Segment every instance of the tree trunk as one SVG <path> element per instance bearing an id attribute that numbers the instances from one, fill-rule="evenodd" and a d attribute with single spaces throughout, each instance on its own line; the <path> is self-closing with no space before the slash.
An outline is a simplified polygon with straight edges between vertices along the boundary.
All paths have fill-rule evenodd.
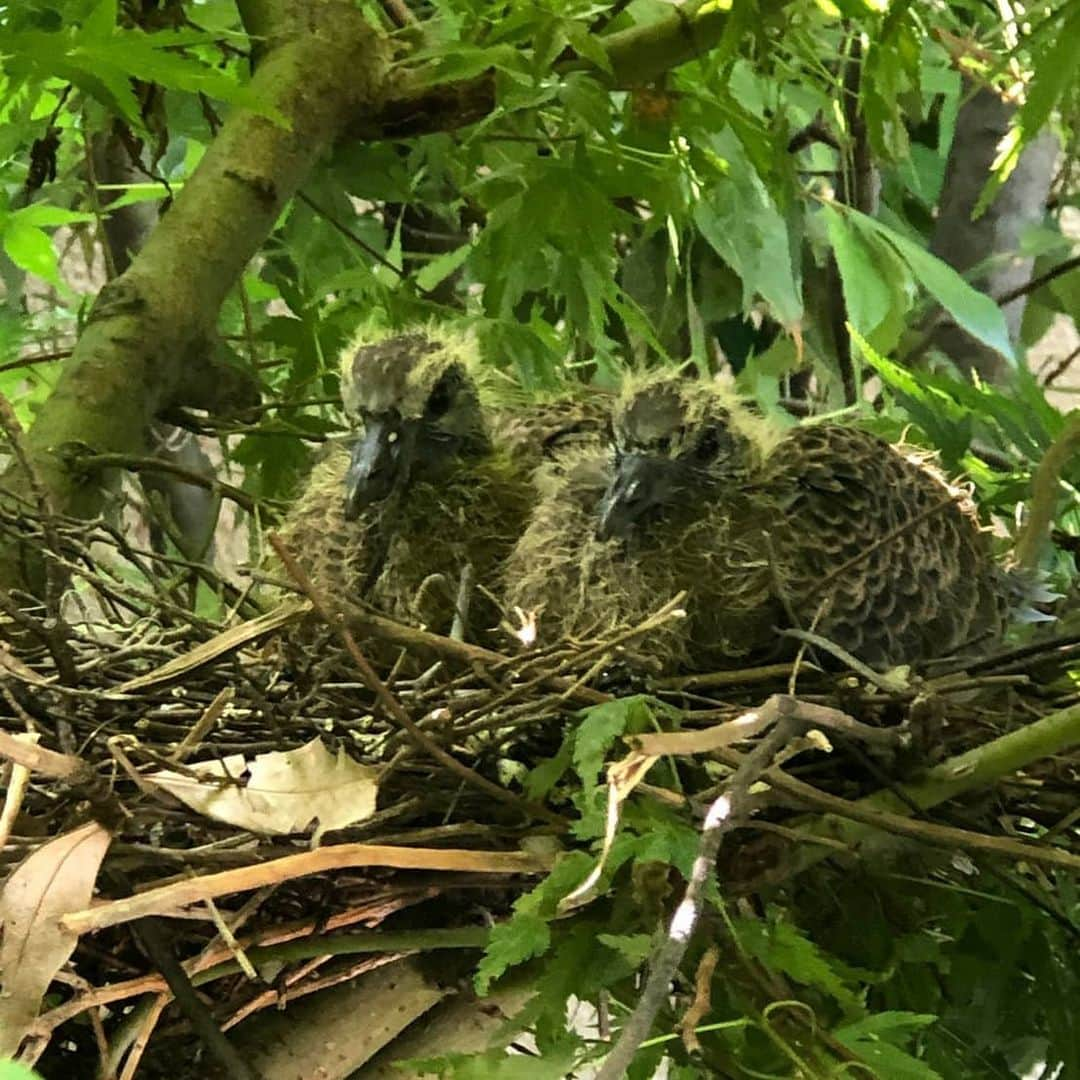
<path id="1" fill-rule="evenodd" d="M 26 441 L 32 464 L 56 511 L 91 518 L 103 508 L 103 486 L 83 483 L 64 453 L 70 444 L 87 445 L 95 452 L 144 453 L 151 420 L 164 408 L 181 403 L 205 406 L 219 398 L 221 372 L 209 364 L 215 323 L 223 300 L 274 225 L 283 207 L 349 124 L 376 107 L 387 69 L 384 45 L 356 7 L 342 0 L 251 0 L 244 13 L 266 43 L 250 88 L 256 98 L 281 114 L 273 119 L 239 108 L 232 113 L 183 190 L 126 271 L 103 289 L 56 389 L 44 405 Z M 0 586 L 25 586 L 40 592 L 42 567 L 34 552 L 0 552 Z M 25 497 L 31 491 L 28 479 L 15 463 L 2 479 L 6 490 Z"/>
<path id="2" fill-rule="evenodd" d="M 930 251 L 962 273 L 987 260 L 993 260 L 973 283 L 992 296 L 1000 296 L 1030 279 L 1034 259 L 1019 257 L 1018 252 L 1023 231 L 1042 221 L 1059 149 L 1058 139 L 1049 131 L 1044 132 L 1023 151 L 1016 168 L 985 212 L 974 222 L 971 216 L 1015 109 L 991 90 L 979 89 L 959 110 Z M 1009 377 L 1009 362 L 950 322 L 940 327 L 933 341 L 965 371 L 975 370 L 986 380 L 1002 382 Z M 1017 342 L 1027 297 L 1020 297 L 1003 307 L 1012 342 Z"/>

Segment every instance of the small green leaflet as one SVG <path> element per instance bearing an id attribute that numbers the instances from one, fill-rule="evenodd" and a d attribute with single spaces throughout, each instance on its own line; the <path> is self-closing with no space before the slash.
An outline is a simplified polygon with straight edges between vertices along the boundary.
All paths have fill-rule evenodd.
<path id="1" fill-rule="evenodd" d="M 426 292 L 432 290 L 465 263 L 473 248 L 473 244 L 465 244 L 452 251 L 443 254 L 433 259 L 416 274 L 416 282 L 420 289 Z"/>
<path id="2" fill-rule="evenodd" d="M 571 764 L 572 741 L 569 735 L 563 742 L 555 756 L 540 762 L 530 771 L 524 783 L 524 790 L 529 799 L 539 801 L 546 797 L 562 777 Z"/>
<path id="3" fill-rule="evenodd" d="M 477 992 L 486 996 L 492 982 L 510 968 L 546 952 L 552 942 L 548 922 L 538 916 L 525 913 L 516 913 L 511 919 L 494 927 L 485 953 L 478 966 L 474 981 Z"/>
<path id="4" fill-rule="evenodd" d="M 179 51 L 198 45 L 214 46 L 215 35 L 185 31 L 162 31 L 151 33 L 116 26 L 117 6 L 115 0 L 104 0 L 77 26 L 68 26 L 57 32 L 28 31 L 5 34 L 4 46 L 13 87 L 28 80 L 43 82 L 53 77 L 69 81 L 122 114 L 136 129 L 145 129 L 139 105 L 130 81 L 135 78 L 171 89 L 200 93 L 233 105 L 242 106 L 283 123 L 283 118 L 274 105 L 261 101 L 233 75 Z"/>
<path id="5" fill-rule="evenodd" d="M 878 271 L 872 238 L 863 236 L 858 229 L 850 227 L 844 216 L 831 206 L 825 205 L 822 210 L 840 274 L 847 315 L 853 326 L 864 336 L 869 336 L 888 315 L 893 296 L 891 288 Z"/>
<path id="6" fill-rule="evenodd" d="M 0 217 L 0 228 L 4 250 L 13 263 L 25 272 L 36 275 L 59 290 L 66 289 L 59 276 L 58 258 L 51 239 L 41 226 L 55 226 L 79 222 L 93 222 L 93 215 L 76 212 L 45 204 L 35 204 Z"/>
<path id="7" fill-rule="evenodd" d="M 827 954 L 823 952 L 795 926 L 776 917 L 770 917 L 768 921 L 760 919 L 736 919 L 733 924 L 740 944 L 744 950 L 767 967 L 780 971 L 799 983 L 817 987 L 829 994 L 849 1013 L 859 1011 L 863 1008 L 858 998 L 834 969 Z"/>
<path id="8" fill-rule="evenodd" d="M 592 858 L 584 852 L 576 850 L 559 859 L 549 876 L 530 892 L 520 897 L 515 903 L 512 918 L 494 928 L 475 976 L 475 985 L 479 994 L 486 994 L 491 983 L 510 968 L 547 951 L 552 943 L 548 923 L 555 916 L 559 901 L 576 887 L 591 868 Z"/>
<path id="9" fill-rule="evenodd" d="M 882 356 L 849 324 L 849 332 L 864 357 L 877 372 L 885 384 L 896 394 L 907 413 L 941 451 L 947 462 L 955 463 L 968 448 L 971 440 L 973 420 L 971 410 L 960 404 L 948 394 L 930 384 L 930 377 L 915 372 Z"/>
<path id="10" fill-rule="evenodd" d="M 619 935 L 601 934 L 596 937 L 603 945 L 614 950 L 624 957 L 636 967 L 645 961 L 649 956 L 653 947 L 653 939 L 651 935 L 645 934 Z"/>
<path id="11" fill-rule="evenodd" d="M 596 705 L 584 711 L 582 721 L 578 729 L 574 747 L 573 759 L 575 768 L 585 785 L 597 785 L 606 754 L 618 737 L 629 730 L 641 731 L 650 723 L 652 715 L 648 699 L 642 694 Z"/>
<path id="12" fill-rule="evenodd" d="M 937 1021 L 937 1016 L 899 1011 L 889 1011 L 873 1015 L 833 1031 L 833 1037 L 857 1054 L 861 1060 L 876 1070 L 879 1075 L 894 1080 L 944 1080 L 938 1072 L 902 1049 L 902 1044 L 907 1043 L 918 1030 Z"/>

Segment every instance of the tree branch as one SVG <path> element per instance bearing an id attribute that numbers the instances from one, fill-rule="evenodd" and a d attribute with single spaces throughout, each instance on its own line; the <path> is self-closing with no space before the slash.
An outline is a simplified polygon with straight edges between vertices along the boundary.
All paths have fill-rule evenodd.
<path id="1" fill-rule="evenodd" d="M 603 72 L 588 60 L 577 58 L 556 65 L 559 75 L 585 70 L 612 89 L 626 89 L 648 83 L 669 70 L 704 55 L 719 42 L 728 23 L 729 13 L 717 4 L 699 2 L 681 6 L 662 18 L 598 38 L 607 52 L 612 72 Z M 363 139 L 398 138 L 465 127 L 487 116 L 495 107 L 495 75 L 490 71 L 468 80 L 431 85 L 429 68 L 420 68 L 407 73 L 374 115 L 359 116 L 350 133 Z M 780 0 L 764 6 L 782 8 Z"/>
<path id="2" fill-rule="evenodd" d="M 725 791 L 714 801 L 707 814 L 692 872 L 684 897 L 672 918 L 667 936 L 650 961 L 648 978 L 636 1007 L 624 1026 L 617 1042 L 597 1075 L 597 1080 L 617 1080 L 625 1075 L 640 1045 L 648 1036 L 656 1016 L 668 995 L 671 982 L 688 947 L 705 902 L 708 885 L 713 876 L 717 855 L 724 836 L 743 822 L 750 788 L 769 767 L 774 757 L 792 737 L 799 724 L 792 714 L 799 706 L 793 699 L 775 695 L 776 725 L 741 762 L 726 784 Z"/>
<path id="3" fill-rule="evenodd" d="M 199 384 L 221 303 L 273 227 L 283 207 L 352 122 L 381 95 L 386 76 L 385 45 L 353 4 L 342 0 L 248 0 L 244 14 L 264 37 L 265 51 L 251 83 L 251 92 L 271 116 L 235 108 L 184 188 L 125 273 L 103 289 L 54 393 L 46 400 L 27 440 L 30 457 L 58 512 L 93 518 L 104 504 L 102 486 L 81 484 L 62 453 L 66 443 L 83 443 L 98 453 L 144 454 L 149 423 L 165 408 L 186 402 L 188 388 Z M 41 555 L 33 551 L 25 581 L 17 550 L 0 552 L 0 585 L 26 585 L 41 592 Z M 8 468 L 0 485 L 15 495 L 27 491 L 23 470 Z"/>

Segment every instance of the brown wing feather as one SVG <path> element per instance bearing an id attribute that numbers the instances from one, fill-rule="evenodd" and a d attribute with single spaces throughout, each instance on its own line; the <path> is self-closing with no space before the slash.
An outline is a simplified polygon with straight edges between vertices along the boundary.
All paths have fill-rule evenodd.
<path id="1" fill-rule="evenodd" d="M 789 611 L 805 629 L 820 615 L 817 626 L 821 633 L 875 666 L 919 661 L 951 653 L 976 637 L 1001 633 L 1004 603 L 988 544 L 969 501 L 929 465 L 911 460 L 875 435 L 853 428 L 814 426 L 798 429 L 785 439 L 768 460 L 759 479 L 760 496 L 776 506 L 776 522 L 770 533 L 777 575 Z"/>

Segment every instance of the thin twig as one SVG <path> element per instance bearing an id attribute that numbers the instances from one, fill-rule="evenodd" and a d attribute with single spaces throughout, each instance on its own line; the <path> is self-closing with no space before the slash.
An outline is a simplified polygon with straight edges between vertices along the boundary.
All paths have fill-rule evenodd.
<path id="1" fill-rule="evenodd" d="M 523 812 L 561 826 L 567 825 L 565 819 L 543 807 L 529 803 L 497 784 L 490 781 L 448 753 L 419 728 L 400 703 L 383 682 L 362 652 L 340 615 L 334 615 L 318 594 L 311 580 L 301 568 L 278 536 L 271 534 L 267 539 L 290 574 L 311 602 L 317 613 L 329 626 L 337 631 L 365 682 L 386 714 L 408 733 L 414 743 L 470 785 Z"/>
<path id="2" fill-rule="evenodd" d="M 210 491 L 234 502 L 249 513 L 255 513 L 256 500 L 246 492 L 213 476 L 208 476 L 163 458 L 147 457 L 117 453 L 90 453 L 81 454 L 74 458 L 73 463 L 76 467 L 92 471 L 117 468 L 132 472 L 159 472 L 174 476 L 188 484 Z"/>
<path id="3" fill-rule="evenodd" d="M 690 880 L 683 899 L 673 916 L 667 936 L 650 961 L 648 978 L 636 1007 L 621 1031 L 618 1041 L 597 1075 L 597 1080 L 621 1080 L 625 1075 L 639 1047 L 649 1035 L 656 1017 L 667 998 L 671 982 L 684 956 L 705 903 L 706 894 L 723 837 L 742 822 L 750 788 L 769 766 L 773 758 L 795 732 L 795 721 L 787 710 L 795 704 L 792 699 L 778 697 L 784 704 L 776 725 L 745 758 L 729 779 L 725 792 L 715 800 L 707 813 Z"/>

